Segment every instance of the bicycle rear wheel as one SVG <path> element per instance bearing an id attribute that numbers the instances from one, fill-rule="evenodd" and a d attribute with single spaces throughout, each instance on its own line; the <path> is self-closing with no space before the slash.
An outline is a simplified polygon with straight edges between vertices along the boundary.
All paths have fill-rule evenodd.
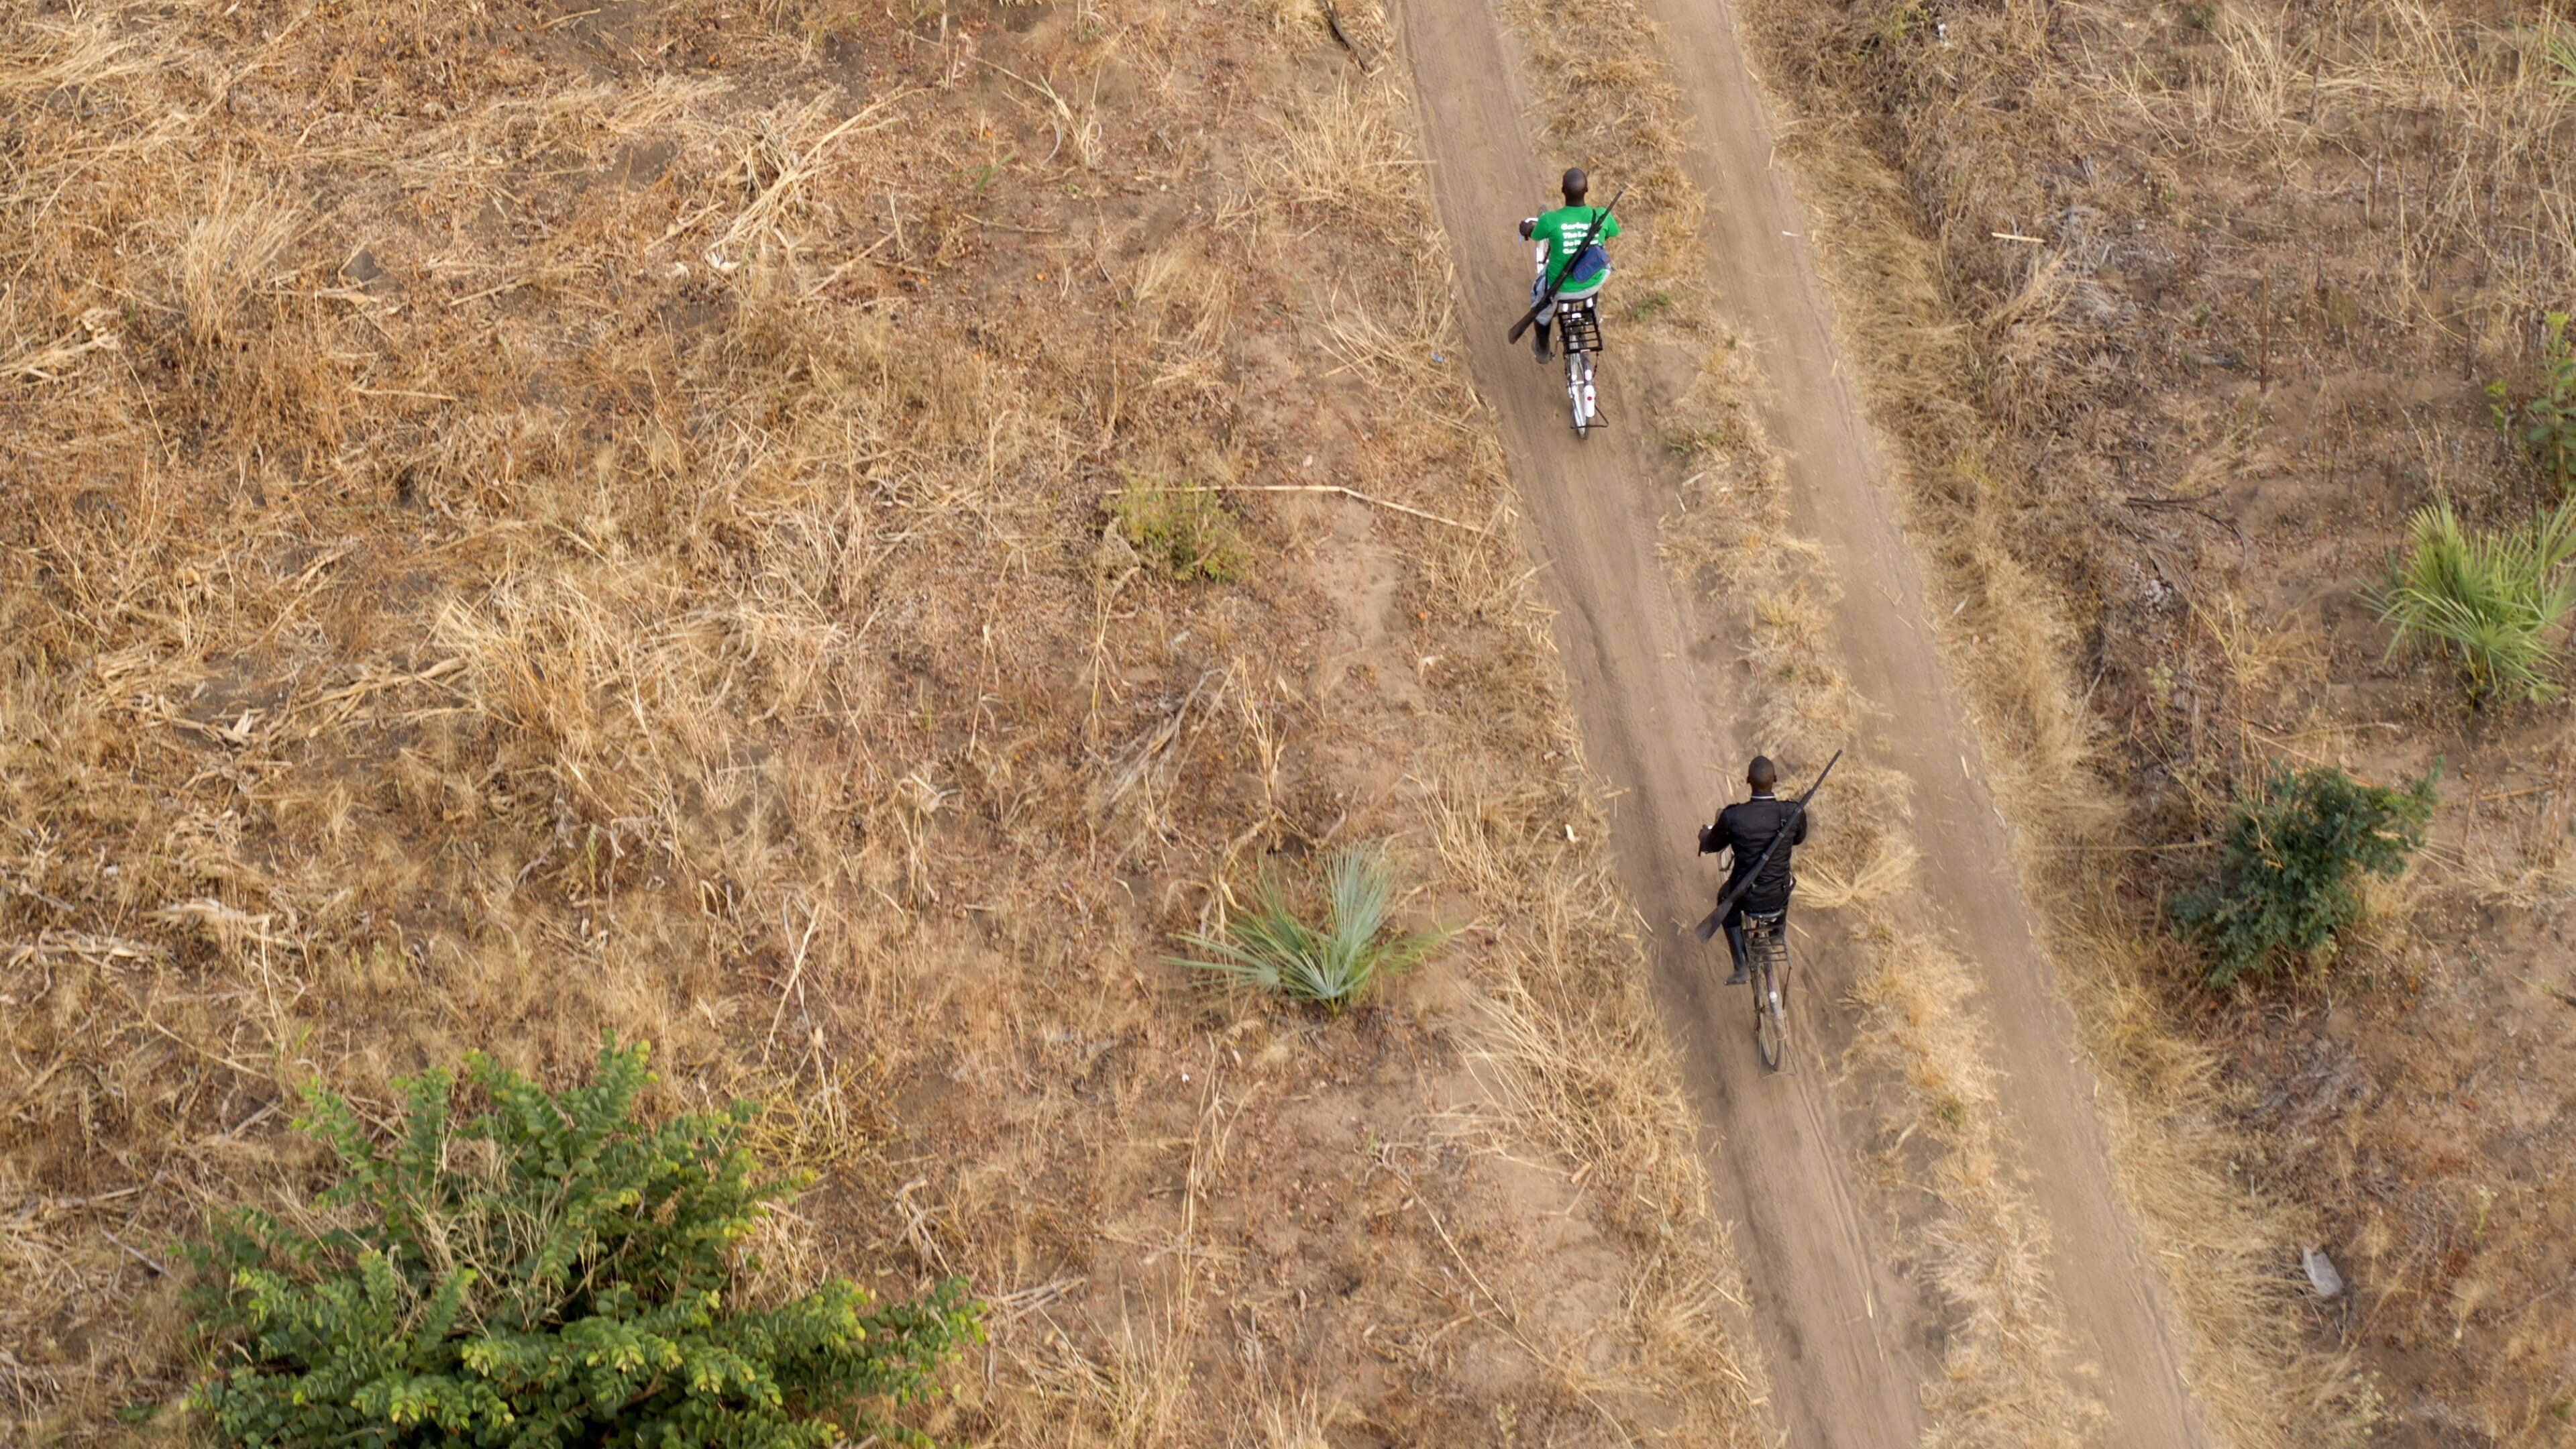
<path id="1" fill-rule="evenodd" d="M 1749 934 L 1748 952 L 1753 958 L 1752 982 L 1755 998 L 1755 1035 L 1758 1054 L 1766 1070 L 1777 1072 L 1785 1057 L 1785 1004 L 1788 986 L 1788 953 L 1784 936 L 1775 927 Z"/>

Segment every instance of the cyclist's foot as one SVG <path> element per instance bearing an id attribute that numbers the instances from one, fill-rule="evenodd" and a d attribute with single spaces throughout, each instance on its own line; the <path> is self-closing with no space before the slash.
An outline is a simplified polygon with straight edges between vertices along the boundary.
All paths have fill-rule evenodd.
<path id="1" fill-rule="evenodd" d="M 1744 984 L 1749 980 L 1748 969 L 1740 964 L 1727 979 L 1725 984 L 1730 985 Z"/>
<path id="2" fill-rule="evenodd" d="M 1536 360 L 1543 363 L 1549 361 L 1552 355 L 1547 334 L 1543 331 L 1536 335 L 1533 345 L 1533 352 Z"/>

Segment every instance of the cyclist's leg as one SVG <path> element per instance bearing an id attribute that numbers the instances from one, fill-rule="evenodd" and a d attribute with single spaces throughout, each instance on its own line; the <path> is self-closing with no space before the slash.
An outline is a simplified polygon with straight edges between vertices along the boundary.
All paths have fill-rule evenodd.
<path id="1" fill-rule="evenodd" d="M 1722 925 L 1732 959 L 1733 971 L 1725 984 L 1744 984 L 1749 978 L 1749 970 L 1745 928 L 1742 923 L 1741 908 L 1729 912 Z"/>
<path id="2" fill-rule="evenodd" d="M 1533 353 L 1539 359 L 1543 361 L 1550 357 L 1549 332 L 1554 308 L 1551 306 L 1539 314 L 1533 329 Z M 1531 292 L 1531 307 L 1537 307 L 1545 294 L 1545 279 L 1543 274 L 1533 281 Z"/>

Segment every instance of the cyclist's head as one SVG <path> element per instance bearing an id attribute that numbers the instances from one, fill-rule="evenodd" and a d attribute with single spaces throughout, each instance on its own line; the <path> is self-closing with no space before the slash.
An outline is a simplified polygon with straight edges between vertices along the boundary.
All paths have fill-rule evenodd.
<path id="1" fill-rule="evenodd" d="M 1777 771 L 1772 761 L 1766 756 L 1755 756 L 1749 765 L 1746 779 L 1749 785 L 1758 792 L 1768 792 L 1775 788 L 1777 781 Z"/>
<path id="2" fill-rule="evenodd" d="M 1565 202 L 1569 207 L 1582 205 L 1588 190 L 1588 177 L 1580 167 L 1566 169 L 1561 179 L 1561 187 Z"/>

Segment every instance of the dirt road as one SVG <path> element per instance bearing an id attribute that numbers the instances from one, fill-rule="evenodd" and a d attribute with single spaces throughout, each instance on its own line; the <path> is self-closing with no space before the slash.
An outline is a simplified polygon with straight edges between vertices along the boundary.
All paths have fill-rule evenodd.
<path id="1" fill-rule="evenodd" d="M 1918 1387 L 1940 1371 L 1940 1330 L 1920 1288 L 1896 1275 L 1889 1231 L 1855 1186 L 1862 1111 L 1830 1067 L 1850 1033 L 1840 1006 L 1853 975 L 1826 922 L 1815 921 L 1799 1015 L 1806 1070 L 1765 1078 L 1752 1058 L 1743 990 L 1722 991 L 1687 927 L 1712 896 L 1713 875 L 1692 856 L 1693 829 L 1738 776 L 1751 742 L 1737 738 L 1726 688 L 1734 638 L 1686 599 L 1656 554 L 1657 520 L 1677 507 L 1677 483 L 1644 422 L 1638 383 L 1615 352 L 1605 370 L 1604 405 L 1622 426 L 1579 444 L 1565 427 L 1560 377 L 1500 335 L 1528 281 L 1528 257 L 1511 227 L 1541 204 L 1565 159 L 1538 155 L 1511 37 L 1490 0 L 1395 0 L 1393 9 L 1416 82 L 1436 202 L 1457 253 L 1477 382 L 1494 406 L 1559 618 L 1557 629 L 1593 769 L 1617 790 L 1613 847 L 1627 886 L 1657 932 L 1657 998 L 1701 1117 L 1717 1201 L 1756 1289 L 1750 1315 L 1789 1444 L 1840 1449 L 1916 1443 L 1924 1434 Z M 1854 751 L 1909 777 L 1921 866 L 1919 920 L 1976 966 L 2027 1187 L 2052 1236 L 2051 1266 L 2085 1389 L 2107 1410 L 2100 1442 L 2149 1449 L 2207 1443 L 2157 1283 L 2114 1186 L 2090 1070 L 2075 1057 L 2075 1029 L 2012 877 L 2006 829 L 1977 770 L 1978 747 L 1934 649 L 1921 576 L 1900 530 L 1882 455 L 1838 369 L 1826 298 L 1808 262 L 1803 214 L 1770 157 L 1769 129 L 1720 0 L 1649 3 L 1693 111 L 1692 172 L 1710 200 L 1707 276 L 1718 305 L 1749 340 L 1768 385 L 1765 424 L 1787 455 L 1798 529 L 1820 541 L 1847 587 L 1833 631 L 1846 673 L 1877 712 Z"/>

